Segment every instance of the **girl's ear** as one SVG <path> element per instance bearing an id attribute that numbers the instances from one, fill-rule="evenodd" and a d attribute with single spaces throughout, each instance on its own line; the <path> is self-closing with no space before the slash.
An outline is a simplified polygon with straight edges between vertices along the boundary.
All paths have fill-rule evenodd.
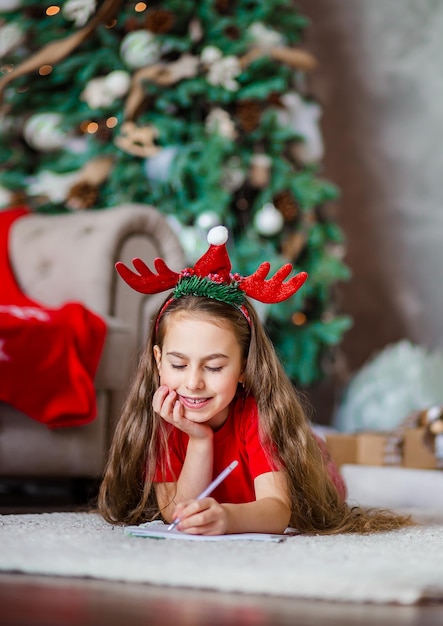
<path id="1" fill-rule="evenodd" d="M 153 350 L 154 357 L 156 362 L 157 368 L 159 375 L 161 375 L 161 350 L 159 346 L 158 345 L 154 345 Z"/>

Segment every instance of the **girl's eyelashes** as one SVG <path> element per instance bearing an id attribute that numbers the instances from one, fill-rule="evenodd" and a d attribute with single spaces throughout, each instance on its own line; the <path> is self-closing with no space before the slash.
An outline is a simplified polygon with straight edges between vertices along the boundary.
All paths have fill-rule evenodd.
<path id="1" fill-rule="evenodd" d="M 223 367 L 224 366 L 220 366 L 216 367 L 205 366 L 205 369 L 211 372 L 218 372 L 222 371 Z M 175 364 L 171 363 L 171 367 L 174 369 L 178 370 L 182 370 L 186 368 L 186 365 L 182 364 Z"/>

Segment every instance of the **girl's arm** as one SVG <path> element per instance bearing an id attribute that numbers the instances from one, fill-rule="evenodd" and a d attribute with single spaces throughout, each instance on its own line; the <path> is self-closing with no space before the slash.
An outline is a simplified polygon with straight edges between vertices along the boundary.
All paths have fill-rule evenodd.
<path id="1" fill-rule="evenodd" d="M 256 497 L 255 501 L 242 504 L 220 504 L 212 498 L 206 498 L 202 500 L 193 500 L 179 504 L 173 512 L 173 517 L 179 517 L 181 521 L 178 526 L 179 530 L 193 534 L 227 534 L 249 532 L 260 532 L 281 534 L 288 526 L 291 514 L 291 509 L 287 492 L 285 475 L 281 472 L 268 472 L 257 477 L 254 482 Z"/>
<path id="2" fill-rule="evenodd" d="M 175 511 L 177 503 L 187 501 L 194 498 L 205 489 L 210 482 L 212 477 L 213 463 L 213 439 L 211 430 L 207 438 L 189 438 L 185 460 L 177 482 L 161 483 L 156 483 L 155 488 L 158 505 L 163 517 L 168 523 L 175 519 Z"/>
<path id="3" fill-rule="evenodd" d="M 221 505 L 227 515 L 227 528 L 224 533 L 259 532 L 282 534 L 288 525 L 291 515 L 291 509 L 287 493 L 286 480 L 283 472 L 268 472 L 257 477 L 254 482 L 256 501 L 243 504 L 225 504 Z"/>
<path id="4" fill-rule="evenodd" d="M 177 398 L 176 392 L 163 385 L 153 395 L 153 409 L 167 422 L 186 433 L 189 437 L 185 460 L 177 482 L 161 483 L 156 483 L 155 488 L 158 506 L 165 520 L 169 522 L 176 518 L 173 515 L 177 503 L 194 498 L 211 482 L 213 467 L 213 431 L 208 425 L 192 422 L 184 417 L 183 408 Z"/>

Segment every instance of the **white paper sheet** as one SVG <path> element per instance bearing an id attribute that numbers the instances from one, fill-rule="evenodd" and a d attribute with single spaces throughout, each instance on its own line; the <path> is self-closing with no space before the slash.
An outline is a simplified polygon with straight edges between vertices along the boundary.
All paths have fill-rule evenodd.
<path id="1" fill-rule="evenodd" d="M 168 526 L 162 523 L 154 522 L 149 522 L 139 525 L 128 526 L 124 530 L 126 535 L 143 537 L 157 539 L 199 541 L 267 541 L 280 542 L 285 540 L 288 535 L 284 535 L 263 533 L 249 533 L 216 535 L 193 535 L 182 532 L 175 529 L 168 531 Z"/>

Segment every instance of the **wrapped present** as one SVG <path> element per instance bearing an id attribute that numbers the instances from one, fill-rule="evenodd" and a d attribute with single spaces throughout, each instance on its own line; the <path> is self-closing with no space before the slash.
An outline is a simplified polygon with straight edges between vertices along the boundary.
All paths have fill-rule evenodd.
<path id="1" fill-rule="evenodd" d="M 414 412 L 407 416 L 403 421 L 389 436 L 386 444 L 385 455 L 386 465 L 402 465 L 406 467 L 429 469 L 443 469 L 443 406 L 433 406 L 423 410 Z"/>
<path id="2" fill-rule="evenodd" d="M 397 428 L 390 432 L 369 431 L 350 434 L 335 432 L 327 434 L 325 438 L 330 455 L 338 466 L 349 464 L 380 466 L 400 466 L 421 469 L 443 469 L 443 407 L 431 407 L 424 410 L 415 412 L 407 416 Z"/>
<path id="3" fill-rule="evenodd" d="M 385 448 L 388 436 L 387 433 L 371 432 L 353 434 L 331 433 L 326 435 L 326 444 L 330 454 L 335 463 L 339 466 L 346 464 L 375 465 L 380 466 L 385 464 Z"/>
<path id="4" fill-rule="evenodd" d="M 422 428 L 411 428 L 406 430 L 404 436 L 402 448 L 402 465 L 405 467 L 423 469 L 437 469 L 437 459 L 433 451 L 426 443 L 426 430 L 423 426 Z"/>

